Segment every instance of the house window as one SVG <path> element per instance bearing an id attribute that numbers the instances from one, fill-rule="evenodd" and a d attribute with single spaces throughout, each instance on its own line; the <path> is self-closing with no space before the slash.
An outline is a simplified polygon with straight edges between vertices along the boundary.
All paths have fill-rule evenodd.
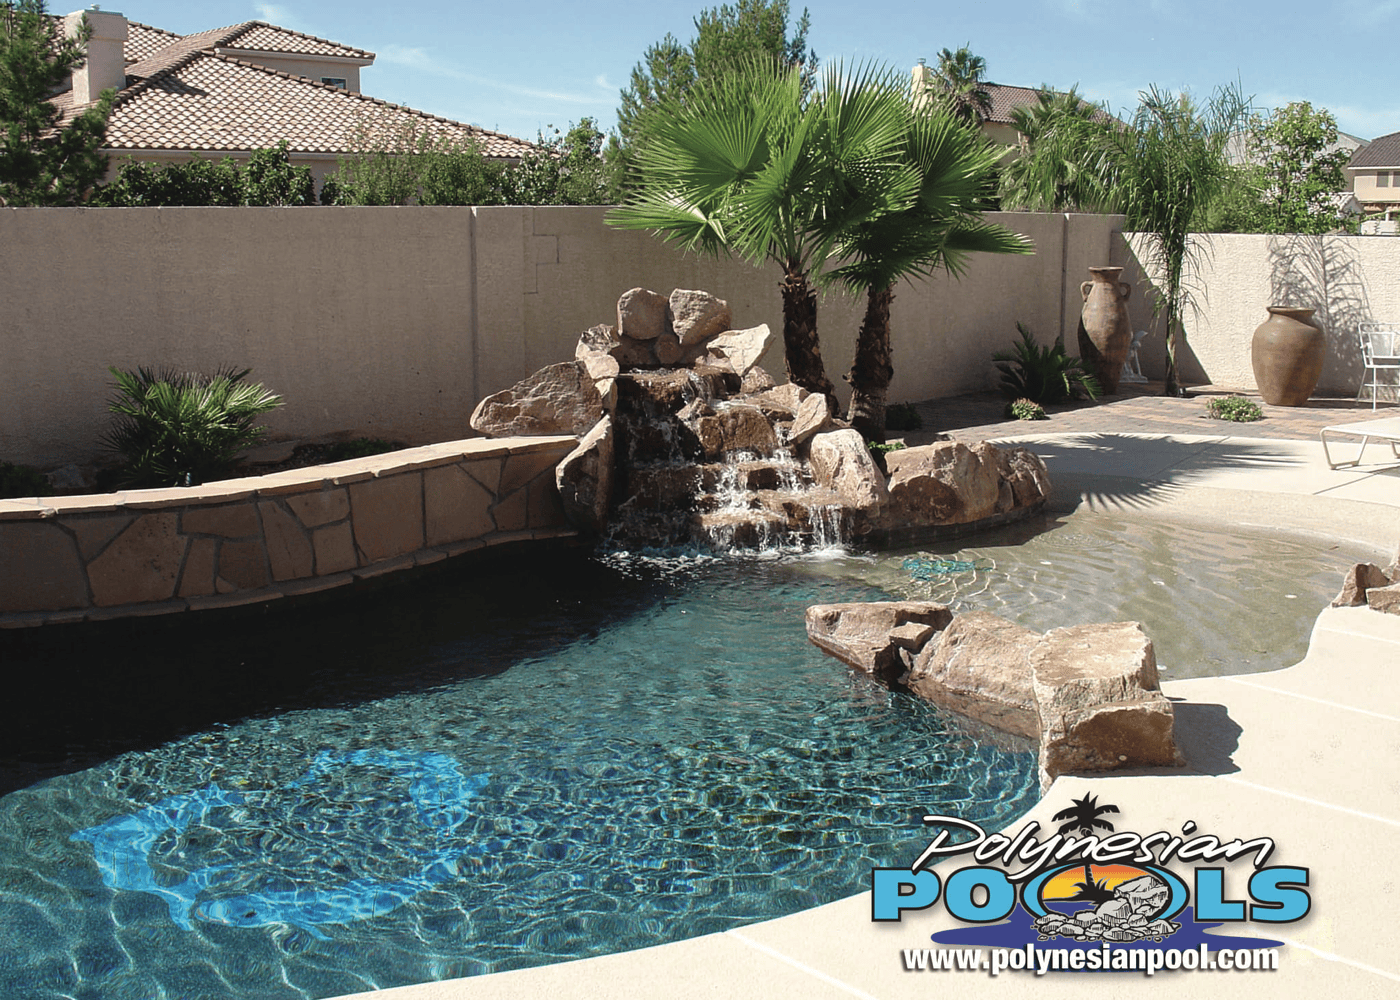
<path id="1" fill-rule="evenodd" d="M 1389 187 L 1390 176 L 1389 172 L 1381 171 L 1376 176 L 1376 187 Z"/>
<path id="2" fill-rule="evenodd" d="M 347 89 L 347 82 L 346 78 L 322 77 L 320 81 L 324 84 L 342 89 Z"/>

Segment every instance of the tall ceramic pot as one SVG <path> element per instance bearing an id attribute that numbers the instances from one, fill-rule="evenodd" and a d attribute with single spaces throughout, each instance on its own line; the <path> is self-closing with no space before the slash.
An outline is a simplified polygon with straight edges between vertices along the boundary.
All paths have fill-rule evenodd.
<path id="1" fill-rule="evenodd" d="M 1311 321 L 1314 309 L 1277 306 L 1268 306 L 1270 317 L 1255 330 L 1252 341 L 1251 356 L 1253 370 L 1260 393 L 1265 402 L 1272 405 L 1304 406 L 1319 382 L 1325 355 L 1325 340 L 1322 330 Z"/>
<path id="2" fill-rule="evenodd" d="M 1089 267 L 1092 279 L 1081 284 L 1081 292 L 1084 302 L 1078 332 L 1080 356 L 1098 380 L 1105 394 L 1115 394 L 1131 346 L 1132 332 L 1126 303 L 1131 291 L 1131 285 L 1118 279 L 1123 267 Z"/>

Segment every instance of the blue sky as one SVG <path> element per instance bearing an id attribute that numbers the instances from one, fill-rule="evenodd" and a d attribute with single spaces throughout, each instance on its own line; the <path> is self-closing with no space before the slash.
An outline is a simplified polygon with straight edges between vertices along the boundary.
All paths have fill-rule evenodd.
<path id="1" fill-rule="evenodd" d="M 1260 109 L 1304 99 L 1333 111 L 1342 130 L 1368 139 L 1400 129 L 1400 63 L 1393 40 L 1400 35 L 1400 0 L 1344 0 L 1308 4 L 1246 0 L 1128 0 L 1115 4 L 1077 0 L 1008 0 L 982 4 L 870 0 L 842 3 L 808 2 L 812 24 L 809 40 L 821 60 L 875 60 L 906 70 L 923 57 L 934 63 L 938 50 L 967 44 L 987 61 L 989 80 L 1010 85 L 1071 87 L 1119 112 L 1136 106 L 1138 91 L 1150 85 L 1207 96 L 1216 85 L 1236 81 Z M 547 0 L 521 5 L 404 0 L 398 3 L 313 0 L 175 2 L 171 0 L 111 0 L 103 7 L 182 34 L 257 18 L 376 52 L 377 62 L 362 73 L 362 89 L 373 96 L 532 140 L 538 130 L 593 116 L 605 130 L 613 124 L 619 93 L 646 47 L 670 32 L 685 41 L 693 35 L 693 18 L 707 3 Z M 73 9 L 50 0 L 52 13 Z"/>

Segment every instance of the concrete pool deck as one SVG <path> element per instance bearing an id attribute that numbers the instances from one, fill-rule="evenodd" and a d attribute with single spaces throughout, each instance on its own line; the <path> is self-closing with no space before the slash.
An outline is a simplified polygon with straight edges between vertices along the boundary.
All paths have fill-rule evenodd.
<path id="1" fill-rule="evenodd" d="M 1400 914 L 1400 880 L 1389 860 L 1400 844 L 1400 689 L 1393 680 L 1400 663 L 1400 617 L 1361 608 L 1326 608 L 1318 616 L 1304 660 L 1275 672 L 1165 682 L 1162 689 L 1175 702 L 1177 739 L 1187 761 L 1183 769 L 1059 778 L 1039 804 L 1011 829 L 1036 819 L 1043 839 L 1061 826 L 1051 816 L 1088 792 L 1122 812 L 1111 817 L 1118 831 L 1180 831 L 1187 822 L 1223 841 L 1270 836 L 1277 845 L 1267 864 L 1309 868 L 1310 914 L 1293 924 L 1242 923 L 1221 932 L 1284 941 L 1275 972 L 1127 973 L 1090 986 L 1090 991 L 1143 990 L 1157 995 L 1239 997 L 1400 996 L 1400 953 L 1393 931 Z M 930 947 L 929 933 L 961 927 L 940 904 L 890 923 L 871 922 L 871 894 L 866 893 L 777 919 L 645 950 L 504 973 L 355 995 L 393 1000 L 463 1000 L 540 997 L 637 998 L 801 997 L 922 998 L 947 989 L 959 996 L 1083 996 L 1089 981 L 1062 971 L 1039 977 L 1023 972 L 905 971 L 902 951 Z M 1028 434 L 1046 425 L 1020 424 L 1014 437 L 983 436 L 1027 445 L 1046 459 L 1056 492 L 1051 504 L 1062 511 L 1078 505 L 1172 519 L 1204 520 L 1225 529 L 1281 532 L 1369 547 L 1382 566 L 1395 555 L 1400 536 L 1400 462 L 1330 470 L 1318 441 L 1250 436 L 1251 425 L 1209 424 L 1210 433 L 1137 433 L 1114 431 L 1078 428 L 1068 433 Z M 1225 899 L 1245 899 L 1248 859 L 1224 866 Z M 942 877 L 972 861 L 960 857 L 936 866 Z M 1333 412 L 1329 423 L 1353 418 Z"/>

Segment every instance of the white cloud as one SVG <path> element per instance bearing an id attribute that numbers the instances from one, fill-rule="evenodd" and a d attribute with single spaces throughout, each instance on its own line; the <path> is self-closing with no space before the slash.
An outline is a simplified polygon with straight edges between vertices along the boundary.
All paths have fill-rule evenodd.
<path id="1" fill-rule="evenodd" d="M 284 27 L 288 27 L 298 22 L 297 16 L 287 7 L 266 3 L 254 3 L 254 8 L 259 19 Z"/>
<path id="2" fill-rule="evenodd" d="M 596 104 L 600 97 L 595 93 L 566 93 L 537 89 L 490 78 L 482 77 L 469 73 L 452 63 L 441 61 L 423 48 L 388 45 L 383 48 L 378 57 L 381 62 L 402 66 L 422 72 L 497 89 L 516 95 L 546 100 L 580 104 Z M 602 86 L 603 79 L 601 75 L 594 80 Z"/>

